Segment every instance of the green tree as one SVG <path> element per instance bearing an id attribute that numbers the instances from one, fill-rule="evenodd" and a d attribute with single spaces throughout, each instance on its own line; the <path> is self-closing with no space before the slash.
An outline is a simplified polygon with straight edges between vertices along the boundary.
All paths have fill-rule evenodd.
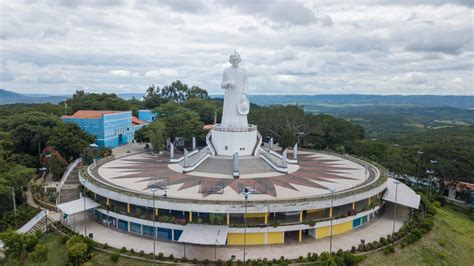
<path id="1" fill-rule="evenodd" d="M 166 140 L 166 127 L 164 122 L 160 121 L 156 121 L 150 125 L 149 126 L 150 143 L 152 144 L 153 149 L 157 152 L 159 152 L 163 150 Z"/>
<path id="2" fill-rule="evenodd" d="M 86 243 L 82 242 L 77 242 L 73 244 L 68 246 L 68 249 L 69 255 L 72 261 L 74 261 L 76 265 L 80 265 L 79 264 L 88 260 L 87 245 Z"/>
<path id="3" fill-rule="evenodd" d="M 275 140 L 279 142 L 280 146 L 284 149 L 297 143 L 298 139 L 302 138 L 308 134 L 309 124 L 307 118 L 312 114 L 306 114 L 301 107 L 294 105 L 289 105 L 285 106 L 279 105 L 275 105 L 270 107 L 258 108 L 250 113 L 249 118 L 249 122 L 257 125 L 263 134 L 274 137 Z"/>
<path id="4" fill-rule="evenodd" d="M 65 105 L 64 104 L 68 105 L 67 112 L 68 114 L 72 114 L 79 110 L 130 110 L 130 104 L 125 100 L 121 98 L 114 94 L 110 94 L 104 93 L 100 94 L 92 93 L 87 93 L 79 90 L 74 94 L 72 98 L 65 101 L 59 104 Z"/>
<path id="5" fill-rule="evenodd" d="M 66 243 L 66 246 L 68 250 L 68 254 L 70 259 L 78 265 L 78 264 L 86 261 L 89 259 L 91 250 L 92 250 L 92 246 L 82 237 L 77 235 L 74 235 L 70 237 Z"/>
<path id="6" fill-rule="evenodd" d="M 65 160 L 56 154 L 55 154 L 49 159 L 48 166 L 50 167 L 49 171 L 53 174 L 53 180 L 57 181 L 61 180 L 61 178 L 64 173 L 66 169 L 68 164 L 67 163 Z"/>
<path id="7" fill-rule="evenodd" d="M 6 211 L 12 209 L 12 187 L 15 191 L 17 204 L 21 204 L 23 201 L 23 188 L 29 181 L 34 175 L 34 170 L 21 165 L 14 164 L 16 165 L 11 166 L 7 171 L 0 174 L 0 212 Z"/>
<path id="8" fill-rule="evenodd" d="M 153 110 L 159 112 L 164 115 L 160 119 L 164 121 L 166 129 L 166 137 L 170 137 L 172 140 L 176 137 L 182 137 L 187 139 L 191 139 L 192 137 L 201 138 L 204 136 L 203 123 L 201 122 L 197 113 L 185 108 L 178 104 L 173 102 L 168 102 Z"/>
<path id="9" fill-rule="evenodd" d="M 62 121 L 56 116 L 39 112 L 28 112 L 11 115 L 6 119 L 0 120 L 0 129 L 4 131 L 9 131 L 14 144 L 16 154 L 23 152 L 33 155 L 39 156 L 43 147 L 45 146 L 52 132 Z"/>
<path id="10" fill-rule="evenodd" d="M 206 124 L 210 124 L 213 123 L 215 113 L 222 113 L 222 112 L 219 108 L 218 103 L 212 100 L 205 100 L 201 98 L 190 98 L 185 102 L 184 101 L 183 106 L 199 114 L 200 118 L 201 121 Z"/>
<path id="11" fill-rule="evenodd" d="M 84 148 L 88 147 L 92 143 L 95 141 L 95 137 L 87 133 L 80 128 L 77 124 L 73 123 L 59 123 L 53 132 L 49 137 L 47 144 L 53 147 L 57 150 L 69 161 L 79 157 Z"/>
<path id="12" fill-rule="evenodd" d="M 157 107 L 164 102 L 159 93 L 160 89 L 157 85 L 156 89 L 154 85 L 152 85 L 146 90 L 146 94 L 144 98 L 144 107 L 150 109 L 156 108 Z"/>
<path id="13" fill-rule="evenodd" d="M 5 254 L 8 256 L 20 258 L 33 251 L 41 235 L 41 232 L 37 232 L 34 234 L 22 234 L 10 229 L 5 232 L 0 233 L 0 238 L 4 245 L 6 250 Z"/>

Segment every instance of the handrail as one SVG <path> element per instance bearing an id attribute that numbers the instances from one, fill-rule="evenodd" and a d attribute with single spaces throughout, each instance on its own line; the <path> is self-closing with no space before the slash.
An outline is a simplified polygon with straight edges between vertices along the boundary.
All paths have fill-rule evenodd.
<path id="1" fill-rule="evenodd" d="M 184 160 L 184 156 L 180 157 L 175 159 L 176 158 L 173 158 L 169 159 L 169 162 L 172 163 L 176 163 L 180 162 Z M 196 149 L 188 153 L 188 157 L 193 155 L 199 152 L 199 149 Z"/>
<path id="2" fill-rule="evenodd" d="M 288 173 L 288 167 L 285 167 L 277 165 L 269 158 L 267 153 L 262 153 L 261 155 L 260 153 L 260 158 L 261 158 L 274 169 L 279 172 L 284 173 Z"/>
<path id="3" fill-rule="evenodd" d="M 262 139 L 263 139 L 260 133 L 257 130 L 257 143 L 254 149 L 252 154 L 254 155 L 252 156 L 257 156 L 258 154 L 258 150 L 259 152 L 262 143 Z"/>
<path id="4" fill-rule="evenodd" d="M 67 168 L 62 177 L 60 182 L 56 188 L 57 193 L 58 192 L 61 190 L 65 183 L 68 177 L 72 171 L 82 160 L 81 158 L 78 158 L 70 164 Z"/>
<path id="5" fill-rule="evenodd" d="M 212 128 L 208 133 L 206 137 L 207 148 L 208 146 L 212 154 L 213 155 L 215 156 L 216 155 L 216 151 L 212 143 L 212 139 L 211 141 L 212 135 Z"/>
<path id="6" fill-rule="evenodd" d="M 197 167 L 201 165 L 204 161 L 210 157 L 210 154 L 206 154 L 208 153 L 201 155 L 200 157 L 194 165 L 188 167 L 184 167 L 183 165 L 183 173 L 194 171 Z"/>
<path id="7" fill-rule="evenodd" d="M 45 211 L 42 210 L 37 214 L 20 228 L 17 231 L 17 232 L 22 233 L 26 233 L 38 223 L 42 219 L 47 216 L 47 210 Z"/>
<path id="8" fill-rule="evenodd" d="M 283 159 L 283 156 L 280 154 L 272 150 L 269 150 L 269 152 L 270 154 L 275 156 L 281 159 Z M 288 159 L 288 158 L 286 159 L 288 163 L 293 164 L 298 164 L 298 161 L 293 159 Z"/>

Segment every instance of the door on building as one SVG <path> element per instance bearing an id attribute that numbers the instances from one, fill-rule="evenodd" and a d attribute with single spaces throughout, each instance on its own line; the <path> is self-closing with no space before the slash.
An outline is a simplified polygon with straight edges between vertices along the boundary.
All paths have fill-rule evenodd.
<path id="1" fill-rule="evenodd" d="M 118 137 L 118 145 L 122 145 L 123 143 L 123 134 L 119 134 Z"/>

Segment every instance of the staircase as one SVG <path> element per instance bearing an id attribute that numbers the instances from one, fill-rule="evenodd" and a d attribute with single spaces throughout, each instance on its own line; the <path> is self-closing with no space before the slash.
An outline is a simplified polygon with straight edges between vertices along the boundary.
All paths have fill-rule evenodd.
<path id="1" fill-rule="evenodd" d="M 45 211 L 43 210 L 42 210 L 35 216 L 29 221 L 25 224 L 19 229 L 16 231 L 20 233 L 30 234 L 34 234 L 38 230 L 44 233 L 46 230 L 46 225 L 55 222 L 51 218 L 47 216 Z"/>
<path id="2" fill-rule="evenodd" d="M 73 168 L 65 181 L 63 186 L 61 188 L 60 192 L 59 203 L 65 203 L 70 201 L 75 200 L 80 198 L 79 194 L 80 194 L 77 188 L 80 186 L 79 175 L 79 166 L 75 166 L 77 167 Z"/>

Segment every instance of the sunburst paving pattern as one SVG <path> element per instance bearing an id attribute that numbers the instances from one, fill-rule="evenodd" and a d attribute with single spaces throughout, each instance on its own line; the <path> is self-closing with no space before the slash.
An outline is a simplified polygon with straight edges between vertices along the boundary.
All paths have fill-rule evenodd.
<path id="1" fill-rule="evenodd" d="M 148 193 L 146 186 L 151 181 L 159 181 L 163 190 L 167 190 L 167 196 L 172 197 L 198 199 L 202 198 L 228 200 L 241 200 L 240 194 L 244 187 L 250 187 L 254 198 L 261 199 L 284 199 L 313 196 L 328 193 L 327 188 L 335 188 L 339 191 L 350 189 L 371 181 L 377 176 L 375 169 L 360 164 L 353 160 L 325 153 L 306 153 L 299 155 L 299 168 L 291 173 L 285 174 L 271 171 L 259 157 L 253 157 L 242 160 L 241 167 L 245 169 L 246 174 L 236 179 L 232 178 L 229 159 L 212 157 L 201 167 L 194 172 L 185 174 L 172 170 L 168 165 L 166 154 L 161 156 L 144 153 L 134 154 L 114 160 L 104 164 L 95 171 L 94 175 L 109 183 L 122 187 L 144 193 Z"/>

